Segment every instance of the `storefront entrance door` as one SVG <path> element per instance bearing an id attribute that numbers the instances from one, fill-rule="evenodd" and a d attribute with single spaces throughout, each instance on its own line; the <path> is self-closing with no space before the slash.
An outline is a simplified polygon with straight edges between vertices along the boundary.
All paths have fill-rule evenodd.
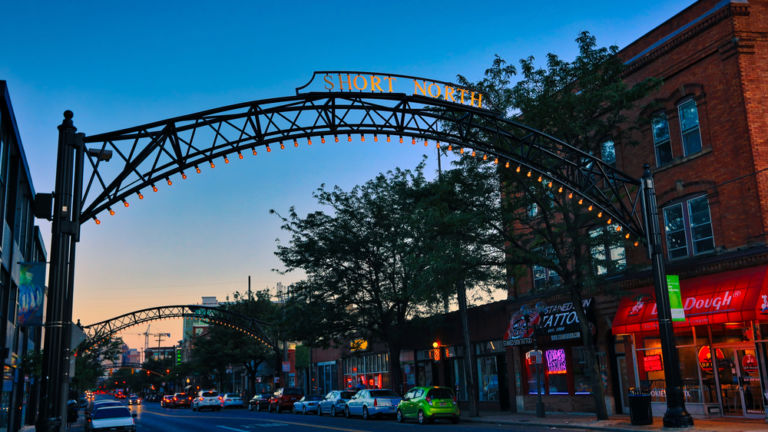
<path id="1" fill-rule="evenodd" d="M 754 349 L 728 348 L 722 348 L 725 359 L 717 359 L 722 402 L 722 413 L 727 416 L 757 416 L 762 417 L 764 413 L 763 400 L 761 392 L 758 363 Z"/>

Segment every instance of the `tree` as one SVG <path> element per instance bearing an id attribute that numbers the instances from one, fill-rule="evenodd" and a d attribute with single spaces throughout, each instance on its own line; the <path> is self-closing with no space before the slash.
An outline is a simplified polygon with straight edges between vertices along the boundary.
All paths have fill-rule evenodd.
<path id="1" fill-rule="evenodd" d="M 474 84 L 460 76 L 460 82 L 479 91 L 498 96 L 493 108 L 504 114 L 512 115 L 527 125 L 556 137 L 590 154 L 600 157 L 605 142 L 611 141 L 617 146 L 635 144 L 628 138 L 632 128 L 626 113 L 641 99 L 658 86 L 658 81 L 651 79 L 631 85 L 623 82 L 624 64 L 618 56 L 618 47 L 597 48 L 595 37 L 583 31 L 576 40 L 580 52 L 572 62 L 563 61 L 555 54 L 548 54 L 546 68 L 536 68 L 533 56 L 520 61 L 521 80 L 510 87 L 511 77 L 516 71 L 497 56 L 481 81 Z M 496 212 L 491 212 L 486 220 L 489 225 L 497 227 L 507 243 L 506 251 L 508 271 L 517 273 L 516 266 L 536 267 L 555 274 L 557 282 L 536 292 L 542 297 L 566 291 L 579 319 L 583 346 L 587 352 L 587 366 L 598 419 L 607 419 L 603 387 L 596 356 L 595 342 L 582 302 L 583 298 L 593 292 L 597 285 L 596 266 L 609 264 L 610 256 L 598 261 L 591 253 L 597 242 L 623 245 L 623 238 L 580 204 L 568 194 L 549 188 L 547 182 L 527 178 L 526 170 L 518 174 L 515 170 L 505 170 L 500 167 L 498 171 L 502 182 L 501 226 Z M 590 235 L 590 230 L 600 235 Z"/>
<path id="2" fill-rule="evenodd" d="M 100 378 L 104 375 L 105 370 L 101 363 L 106 360 L 116 362 L 121 354 L 121 348 L 123 344 L 122 339 L 118 338 L 114 339 L 110 339 L 102 343 L 83 349 L 79 348 L 75 351 L 79 354 L 75 357 L 75 375 L 72 379 L 72 388 L 79 393 L 89 389 L 95 388 Z M 90 341 L 84 341 L 82 347 Z"/>
<path id="3" fill-rule="evenodd" d="M 212 372 L 215 376 L 216 384 L 221 388 L 226 368 L 232 365 L 241 365 L 246 369 L 249 379 L 249 388 L 253 389 L 255 385 L 255 373 L 260 364 L 264 362 L 274 361 L 277 355 L 276 347 L 270 347 L 265 345 L 242 332 L 231 328 L 217 325 L 210 325 L 205 333 L 193 337 L 191 353 L 192 368 L 206 375 Z M 257 291 L 253 297 L 239 292 L 233 293 L 233 301 L 224 303 L 219 306 L 249 319 L 255 319 L 266 322 L 274 322 L 277 318 L 278 306 L 273 303 L 266 291 Z M 271 334 L 267 336 L 275 341 L 276 334 Z M 263 326 L 264 331 L 271 327 Z"/>
<path id="4" fill-rule="evenodd" d="M 426 311 L 440 304 L 444 295 L 421 278 L 430 262 L 425 255 L 427 248 L 426 216 L 419 202 L 428 182 L 423 176 L 423 162 L 414 171 L 397 169 L 378 176 L 345 192 L 338 186 L 329 191 L 322 185 L 313 196 L 326 211 L 315 211 L 301 218 L 292 206 L 287 217 L 282 217 L 282 228 L 291 235 L 288 245 L 278 244 L 276 254 L 285 266 L 285 271 L 303 270 L 307 276 L 306 282 L 294 285 L 292 294 L 307 307 L 311 305 L 318 314 L 322 313 L 319 323 L 324 334 L 315 339 L 324 341 L 364 339 L 385 342 L 388 346 L 393 389 L 401 391 L 401 370 L 399 360 L 404 335 L 402 331 L 407 320 L 421 311 Z"/>

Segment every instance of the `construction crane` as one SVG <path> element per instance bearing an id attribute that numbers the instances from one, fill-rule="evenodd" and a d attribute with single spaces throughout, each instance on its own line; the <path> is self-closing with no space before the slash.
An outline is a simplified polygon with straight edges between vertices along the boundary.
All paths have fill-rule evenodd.
<path id="1" fill-rule="evenodd" d="M 169 333 L 151 333 L 150 330 L 151 324 L 149 324 L 145 332 L 139 334 L 145 336 L 145 342 L 142 362 L 147 360 L 146 356 L 146 352 L 149 348 L 149 340 L 150 336 L 155 337 L 158 343 L 158 347 L 159 349 L 163 338 L 170 338 L 171 334 Z"/>

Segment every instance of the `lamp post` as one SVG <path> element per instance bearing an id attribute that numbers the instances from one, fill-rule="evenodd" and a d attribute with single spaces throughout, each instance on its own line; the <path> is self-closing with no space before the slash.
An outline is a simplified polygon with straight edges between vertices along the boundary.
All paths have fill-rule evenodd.
<path id="1" fill-rule="evenodd" d="M 537 390 L 536 415 L 538 417 L 545 417 L 545 407 L 542 398 L 542 377 L 541 364 L 542 362 L 541 353 L 538 348 L 537 341 L 537 333 L 540 314 L 543 313 L 545 306 L 543 302 L 538 302 L 535 306 L 535 312 L 525 305 L 521 309 L 527 327 L 532 327 L 533 352 L 535 353 L 536 382 Z M 533 315 L 535 318 L 531 319 Z"/>

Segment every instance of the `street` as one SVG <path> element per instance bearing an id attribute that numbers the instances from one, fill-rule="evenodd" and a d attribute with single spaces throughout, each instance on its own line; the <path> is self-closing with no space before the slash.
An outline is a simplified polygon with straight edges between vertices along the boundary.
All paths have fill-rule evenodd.
<path id="1" fill-rule="evenodd" d="M 512 431 L 517 430 L 524 431 L 552 430 L 557 428 L 547 427 L 519 426 L 504 426 L 465 422 L 455 425 L 447 421 L 439 421 L 430 425 L 419 425 L 415 423 L 400 424 L 392 419 L 375 419 L 367 421 L 360 419 L 347 419 L 341 416 L 334 418 L 327 416 L 291 414 L 287 413 L 279 414 L 260 412 L 251 412 L 245 409 L 233 409 L 214 412 L 209 411 L 194 412 L 190 409 L 178 408 L 180 409 L 161 408 L 158 403 L 150 402 L 142 405 L 130 407 L 131 411 L 136 413 L 137 430 L 143 432 L 166 432 L 170 431 L 199 432 L 250 432 L 270 428 L 277 430 L 304 432 L 323 430 L 352 432 L 405 430 L 442 431 Z"/>

